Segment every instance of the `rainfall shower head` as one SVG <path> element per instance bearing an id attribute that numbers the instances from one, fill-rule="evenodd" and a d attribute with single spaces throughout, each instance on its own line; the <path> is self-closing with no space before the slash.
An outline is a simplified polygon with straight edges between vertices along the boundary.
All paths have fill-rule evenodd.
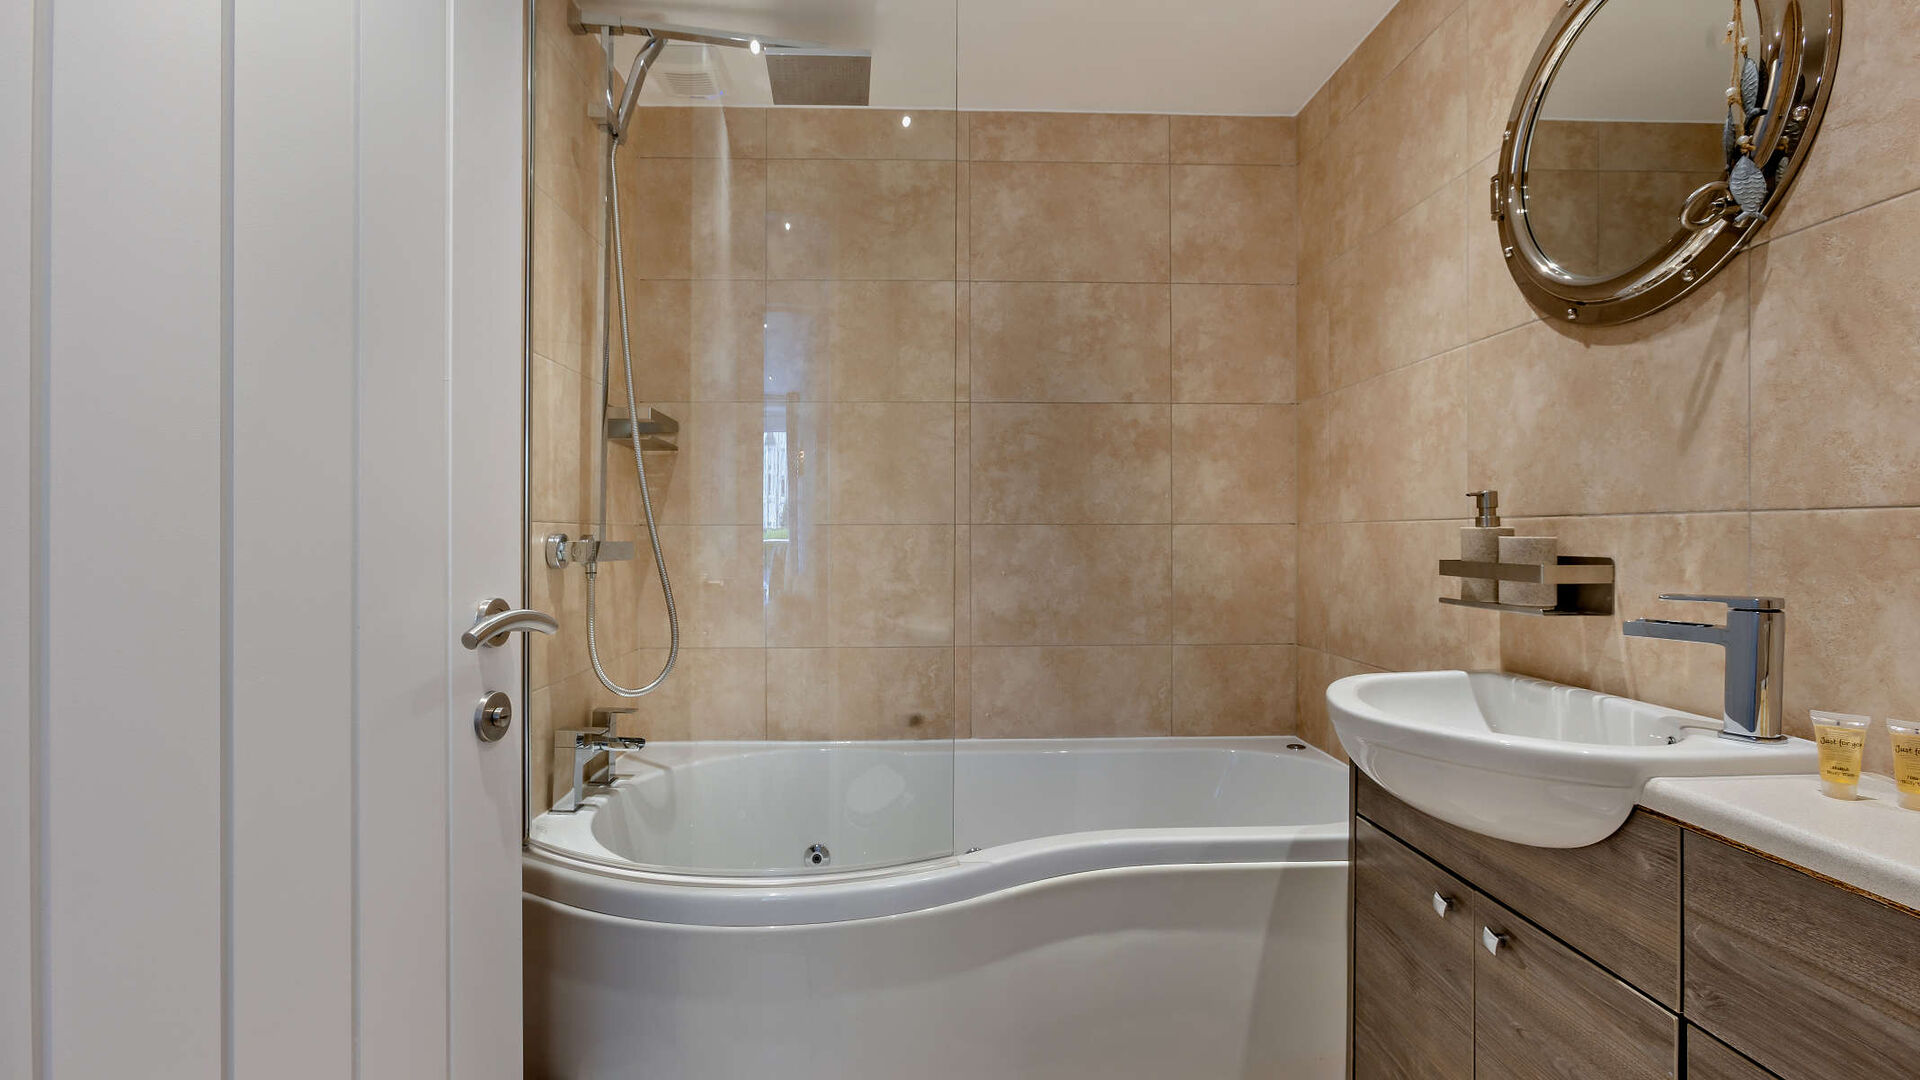
<path id="1" fill-rule="evenodd" d="M 633 33 L 649 39 L 636 58 L 618 109 L 614 109 L 609 90 L 609 115 L 615 118 L 611 126 L 616 138 L 623 138 L 630 111 L 647 74 L 666 42 L 744 49 L 765 57 L 774 105 L 868 105 L 871 55 L 867 50 L 834 48 L 813 42 L 634 19 L 603 11 L 587 12 L 574 5 L 570 11 L 570 24 L 575 33 L 604 35 L 609 57 L 614 36 Z"/>

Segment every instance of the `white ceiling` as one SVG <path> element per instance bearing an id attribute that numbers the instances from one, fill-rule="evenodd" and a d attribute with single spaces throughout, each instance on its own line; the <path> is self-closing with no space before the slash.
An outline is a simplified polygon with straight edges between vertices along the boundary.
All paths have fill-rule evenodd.
<path id="1" fill-rule="evenodd" d="M 583 9 L 869 50 L 873 53 L 871 103 L 880 107 L 1006 109 L 1295 115 L 1392 6 L 1395 0 L 1197 0 L 1181 5 L 1161 0 L 685 0 L 657 4 L 646 0 L 582 0 Z M 765 81 L 744 74 L 731 80 L 730 100 L 753 105 Z M 748 58 L 729 54 L 723 61 L 730 71 Z M 632 56 L 632 37 L 622 40 L 621 61 Z"/>

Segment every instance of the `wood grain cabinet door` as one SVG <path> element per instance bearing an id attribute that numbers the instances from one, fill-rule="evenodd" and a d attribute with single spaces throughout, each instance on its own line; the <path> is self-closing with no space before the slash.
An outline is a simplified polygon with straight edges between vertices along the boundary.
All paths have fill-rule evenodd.
<path id="1" fill-rule="evenodd" d="M 1876 1080 L 1920 1075 L 1920 918 L 1707 837 L 1690 833 L 1685 840 L 1685 1011 L 1688 1018 L 1785 1080 Z"/>
<path id="2" fill-rule="evenodd" d="M 1480 1080 L 1664 1080 L 1678 1076 L 1679 1020 L 1673 1013 L 1489 899 L 1475 899 L 1482 916 L 1475 935 L 1496 935 L 1491 948 L 1477 939 L 1475 947 L 1475 1023 L 1476 1077 Z"/>
<path id="3" fill-rule="evenodd" d="M 1688 1025 L 1686 1041 L 1687 1080 L 1779 1080 L 1774 1075 L 1743 1057 L 1699 1028 Z"/>
<path id="4" fill-rule="evenodd" d="M 1473 993 L 1475 924 L 1469 887 L 1364 820 L 1356 820 L 1354 837 L 1353 1076 L 1356 1080 L 1471 1080 L 1474 1074 Z"/>

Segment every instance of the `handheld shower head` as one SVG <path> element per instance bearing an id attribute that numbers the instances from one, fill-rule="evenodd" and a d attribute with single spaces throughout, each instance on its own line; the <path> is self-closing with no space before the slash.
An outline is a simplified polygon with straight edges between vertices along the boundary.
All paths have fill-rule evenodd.
<path id="1" fill-rule="evenodd" d="M 614 100 L 614 75 L 617 69 L 613 65 L 613 34 L 603 35 L 603 48 L 607 57 L 606 114 L 606 126 L 616 145 L 624 142 L 633 110 L 648 73 L 665 47 L 666 39 L 651 35 L 635 57 L 618 102 Z"/>

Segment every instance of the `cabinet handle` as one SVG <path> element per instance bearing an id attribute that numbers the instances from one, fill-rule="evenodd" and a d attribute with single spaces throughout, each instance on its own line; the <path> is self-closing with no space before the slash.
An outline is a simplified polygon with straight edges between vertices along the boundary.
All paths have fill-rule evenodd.
<path id="1" fill-rule="evenodd" d="M 1483 927 L 1481 942 L 1483 946 L 1489 954 L 1496 955 L 1500 947 L 1509 942 L 1509 934 L 1497 932 L 1488 927 Z"/>
<path id="2" fill-rule="evenodd" d="M 1437 892 L 1432 895 L 1432 906 L 1438 916 L 1444 919 L 1449 914 L 1455 903 L 1454 899 Z"/>

